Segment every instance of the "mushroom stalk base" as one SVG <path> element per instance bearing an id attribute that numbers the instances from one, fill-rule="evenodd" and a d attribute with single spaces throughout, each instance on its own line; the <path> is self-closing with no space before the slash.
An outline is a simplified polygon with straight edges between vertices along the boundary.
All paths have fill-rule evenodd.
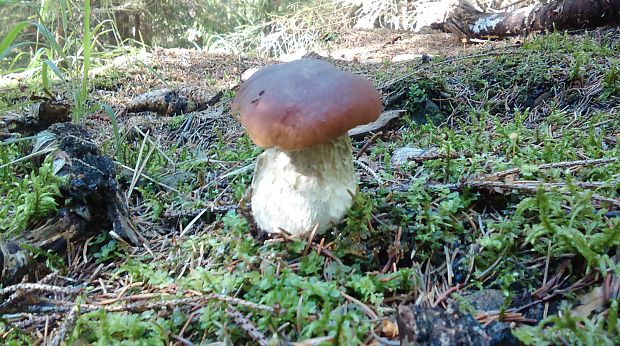
<path id="1" fill-rule="evenodd" d="M 350 140 L 348 134 L 333 140 L 303 150 L 286 151 L 275 148 L 268 149 L 258 157 L 252 184 L 252 212 L 259 228 L 271 233 L 280 233 L 282 229 L 291 234 L 302 236 L 310 232 L 318 225 L 317 231 L 321 232 L 341 221 L 352 204 L 352 198 L 357 188 Z"/>

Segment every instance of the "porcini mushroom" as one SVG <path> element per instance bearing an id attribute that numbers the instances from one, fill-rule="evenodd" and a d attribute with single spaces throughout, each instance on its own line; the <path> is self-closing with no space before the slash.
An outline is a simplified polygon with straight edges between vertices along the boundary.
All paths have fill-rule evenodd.
<path id="1" fill-rule="evenodd" d="M 320 232 L 341 221 L 352 204 L 352 197 L 357 187 L 350 140 L 347 131 L 355 126 L 375 121 L 381 112 L 381 100 L 378 92 L 369 81 L 360 76 L 339 70 L 328 62 L 315 59 L 302 59 L 291 62 L 267 66 L 258 71 L 242 84 L 231 106 L 233 114 L 238 114 L 240 121 L 255 144 L 266 149 L 258 158 L 252 183 L 252 213 L 259 228 L 271 233 L 278 233 L 282 230 L 295 235 L 303 235 L 316 228 Z"/>

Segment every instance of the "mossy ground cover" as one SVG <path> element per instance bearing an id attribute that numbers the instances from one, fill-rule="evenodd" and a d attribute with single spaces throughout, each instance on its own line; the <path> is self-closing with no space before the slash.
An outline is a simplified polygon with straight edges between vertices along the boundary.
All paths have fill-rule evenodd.
<path id="1" fill-rule="evenodd" d="M 509 323 L 518 339 L 525 344 L 620 344 L 620 328 L 617 323 L 620 228 L 620 197 L 619 34 L 616 29 L 576 35 L 553 34 L 528 38 L 522 44 L 463 55 L 365 66 L 339 62 L 345 68 L 363 72 L 380 87 L 387 109 L 405 109 L 396 126 L 353 142 L 360 187 L 346 220 L 329 232 L 302 241 L 281 237 L 265 237 L 253 226 L 247 201 L 254 159 L 260 152 L 227 111 L 235 90 L 227 90 L 219 104 L 206 112 L 166 118 L 128 115 L 119 119 L 122 140 L 114 142 L 110 123 L 85 118 L 106 152 L 119 162 L 119 180 L 124 187 L 134 221 L 149 243 L 139 248 L 104 234 L 74 244 L 48 264 L 52 269 L 46 280 L 59 287 L 80 286 L 81 293 L 47 297 L 48 311 L 35 304 L 30 317 L 3 314 L 1 337 L 6 344 L 36 343 L 60 334 L 67 343 L 136 344 L 280 343 L 301 341 L 345 345 L 370 344 L 389 339 L 398 305 L 405 302 L 427 307 L 457 305 L 484 323 L 497 320 Z M 28 152 L 24 142 L 0 146 L 0 172 L 5 199 L 1 210 L 3 232 L 19 232 L 42 223 L 54 210 L 55 186 L 62 183 L 49 176 L 49 162 L 39 168 L 30 161 L 11 163 Z M 471 292 L 494 289 L 503 292 L 499 310 L 478 312 L 465 297 Z M 103 89 L 117 89 L 117 69 L 112 76 L 96 79 Z M 393 157 L 404 147 L 423 153 L 397 163 Z M 1 104 L 8 107 L 21 96 L 7 95 Z M 143 172 L 139 180 L 131 170 Z"/>

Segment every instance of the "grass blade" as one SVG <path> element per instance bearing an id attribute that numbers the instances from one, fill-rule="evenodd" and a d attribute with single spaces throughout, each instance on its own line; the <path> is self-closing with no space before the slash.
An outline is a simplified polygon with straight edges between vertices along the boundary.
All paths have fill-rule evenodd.
<path id="1" fill-rule="evenodd" d="M 49 60 L 45 60 L 44 62 L 44 66 L 49 66 L 49 67 L 59 79 L 64 79 L 63 73 L 62 73 L 53 61 Z"/>
<path id="2" fill-rule="evenodd" d="M 169 88 L 170 86 L 163 76 L 154 69 L 149 65 L 141 61 L 137 61 L 142 65 L 150 72 L 159 78 L 159 79 L 165 86 Z"/>
<path id="3" fill-rule="evenodd" d="M 11 29 L 4 39 L 0 43 L 0 56 L 6 55 L 8 50 L 12 49 L 11 45 L 19 33 L 26 27 L 32 23 L 25 21 L 17 24 Z"/>
<path id="4" fill-rule="evenodd" d="M 42 63 L 41 73 L 42 85 L 45 90 L 49 90 L 50 89 L 49 87 L 48 68 L 48 64 L 45 63 L 45 60 L 43 64 Z"/>
<path id="5" fill-rule="evenodd" d="M 79 93 L 81 102 L 84 102 L 86 100 L 88 91 L 88 74 L 90 65 L 91 53 L 91 37 L 92 33 L 90 29 L 90 19 L 91 11 L 90 0 L 85 0 L 84 5 L 84 30 L 82 43 L 83 55 L 82 77 L 82 81 L 81 86 Z M 80 118 L 84 114 L 77 114 Z"/>
<path id="6" fill-rule="evenodd" d="M 62 47 L 60 47 L 53 34 L 43 25 L 39 23 L 32 23 L 32 25 L 36 26 L 39 31 L 47 40 L 52 49 L 60 56 L 63 58 L 66 58 L 66 54 Z"/>
<path id="7" fill-rule="evenodd" d="M 116 115 L 113 109 L 107 104 L 101 104 L 101 106 L 109 116 L 113 129 L 116 147 L 116 156 L 123 162 L 125 162 L 125 157 L 123 148 L 121 144 L 120 132 Z"/>

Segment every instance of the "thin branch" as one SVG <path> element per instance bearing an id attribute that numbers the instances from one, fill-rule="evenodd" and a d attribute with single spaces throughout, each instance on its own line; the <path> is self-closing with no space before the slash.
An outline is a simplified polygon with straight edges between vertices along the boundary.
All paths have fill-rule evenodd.
<path id="1" fill-rule="evenodd" d="M 226 311 L 227 315 L 256 343 L 261 346 L 268 346 L 269 343 L 265 335 L 260 332 L 249 319 L 244 316 L 238 311 L 231 306 L 227 306 Z"/>
<path id="2" fill-rule="evenodd" d="M 569 161 L 552 163 L 537 165 L 536 168 L 540 170 L 546 169 L 561 168 L 565 168 L 578 166 L 593 165 L 599 165 L 614 162 L 618 160 L 617 158 L 607 158 L 605 159 L 597 159 L 585 160 Z M 522 170 L 519 168 L 514 168 L 503 171 L 481 176 L 478 180 L 496 180 L 500 178 L 508 175 L 519 174 Z"/>

